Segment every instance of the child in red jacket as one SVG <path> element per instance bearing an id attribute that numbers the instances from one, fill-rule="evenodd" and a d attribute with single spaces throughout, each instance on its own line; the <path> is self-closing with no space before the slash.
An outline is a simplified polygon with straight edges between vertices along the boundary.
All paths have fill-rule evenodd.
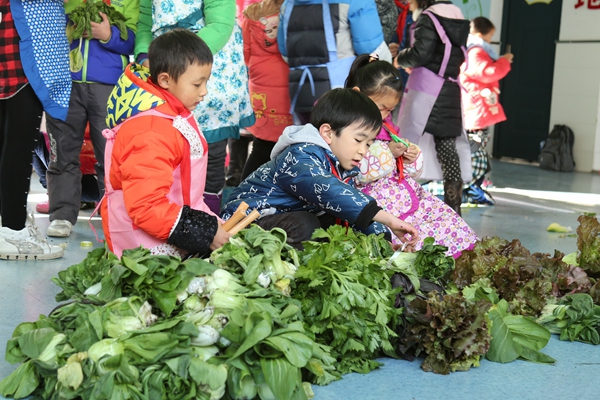
<path id="1" fill-rule="evenodd" d="M 138 65 L 129 65 L 119 80 L 109 99 L 107 123 L 110 129 L 103 132 L 107 140 L 105 155 L 106 174 L 106 194 L 102 204 L 103 229 L 109 249 L 120 257 L 123 250 L 143 246 L 155 254 L 166 254 L 184 257 L 189 254 L 204 253 L 222 246 L 232 236 L 224 230 L 220 221 L 203 200 L 207 167 L 207 143 L 192 112 L 208 93 L 206 84 L 211 74 L 213 57 L 208 45 L 193 32 L 182 29 L 174 29 L 155 38 L 149 48 L 150 71 Z"/>
<path id="2" fill-rule="evenodd" d="M 462 65 L 460 78 L 461 83 L 468 93 L 462 93 L 462 99 L 464 114 L 464 124 L 471 144 L 473 179 L 466 191 L 468 202 L 493 205 L 493 199 L 481 188 L 486 173 L 490 171 L 488 155 L 485 148 L 489 139 L 488 132 L 489 127 L 507 119 L 498 100 L 499 92 L 499 80 L 505 77 L 510 70 L 513 56 L 510 52 L 499 57 L 490 44 L 495 31 L 493 23 L 485 17 L 478 17 L 472 20 L 468 44 L 467 61 Z"/>
<path id="3" fill-rule="evenodd" d="M 290 113 L 290 99 L 288 85 L 289 65 L 282 59 L 277 43 L 277 36 L 279 21 L 279 13 L 283 0 L 264 0 L 247 6 L 243 12 L 242 30 L 244 45 L 244 58 L 249 71 L 249 87 L 252 104 L 256 118 L 256 122 L 253 126 L 246 128 L 254 137 L 252 151 L 243 169 L 241 179 L 244 179 L 262 165 L 270 160 L 271 151 L 285 128 L 293 123 L 292 117 Z"/>

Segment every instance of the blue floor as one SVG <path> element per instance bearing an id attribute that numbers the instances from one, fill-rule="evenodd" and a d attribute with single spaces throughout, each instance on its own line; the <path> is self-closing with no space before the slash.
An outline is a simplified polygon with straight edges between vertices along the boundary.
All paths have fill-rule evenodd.
<path id="1" fill-rule="evenodd" d="M 555 366 L 539 365 L 518 361 L 507 364 L 500 364 L 482 361 L 481 367 L 445 376 L 422 372 L 419 361 L 411 362 L 382 358 L 383 367 L 367 375 L 352 374 L 325 387 L 313 387 L 316 399 L 504 399 L 600 399 L 600 347 L 577 343 L 561 342 L 553 337 L 543 352 L 557 359 Z M 569 235 L 547 232 L 546 228 L 552 221 L 576 230 L 578 225 L 577 218 L 581 212 L 597 212 L 600 216 L 600 175 L 596 173 L 563 173 L 544 171 L 535 166 L 494 161 L 491 177 L 495 187 L 491 191 L 497 203 L 494 207 L 463 208 L 463 217 L 479 236 L 496 235 L 509 239 L 518 238 L 529 251 L 552 253 L 556 248 L 567 254 L 576 251 L 576 238 Z M 48 314 L 57 304 L 53 297 L 61 290 L 50 281 L 61 270 L 82 260 L 90 249 L 102 246 L 95 238 L 88 221 L 90 212 L 82 211 L 73 233 L 69 239 L 52 239 L 53 243 L 66 245 L 65 256 L 61 259 L 42 262 L 0 261 L 0 275 L 2 282 L 0 293 L 0 379 L 10 374 L 16 367 L 4 361 L 5 344 L 19 322 L 36 320 L 40 314 Z M 44 199 L 44 191 L 34 179 L 30 196 L 30 209 L 34 209 L 36 202 Z M 47 216 L 37 214 L 35 220 L 44 233 L 49 223 Z M 95 218 L 91 223 L 102 239 L 101 221 Z M 93 241 L 93 247 L 80 247 L 81 241 Z"/>

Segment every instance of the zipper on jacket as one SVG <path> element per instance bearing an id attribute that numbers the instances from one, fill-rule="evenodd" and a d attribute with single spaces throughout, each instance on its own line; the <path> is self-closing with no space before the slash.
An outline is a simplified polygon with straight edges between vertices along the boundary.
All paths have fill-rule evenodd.
<path id="1" fill-rule="evenodd" d="M 85 40 L 83 57 L 84 61 L 82 73 L 82 82 L 87 82 L 87 69 L 88 63 L 89 43 L 89 39 L 85 39 L 81 38 L 81 40 Z"/>

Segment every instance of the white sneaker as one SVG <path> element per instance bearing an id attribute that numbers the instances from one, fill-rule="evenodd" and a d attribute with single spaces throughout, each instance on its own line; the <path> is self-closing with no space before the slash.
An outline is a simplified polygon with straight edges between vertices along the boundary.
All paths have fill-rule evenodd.
<path id="1" fill-rule="evenodd" d="M 4 227 L 0 227 L 0 259 L 7 260 L 43 260 L 59 258 L 63 256 L 63 249 L 57 246 L 49 245 L 43 237 L 39 233 L 35 225 L 27 224 L 24 229 L 17 231 Z"/>
<path id="2" fill-rule="evenodd" d="M 46 232 L 47 236 L 56 237 L 69 237 L 73 229 L 73 225 L 67 220 L 53 220 L 50 224 Z"/>

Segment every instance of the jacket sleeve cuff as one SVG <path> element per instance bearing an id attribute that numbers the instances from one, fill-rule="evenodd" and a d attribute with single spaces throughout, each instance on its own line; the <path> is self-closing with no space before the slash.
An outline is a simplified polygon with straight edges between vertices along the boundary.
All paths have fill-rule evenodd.
<path id="1" fill-rule="evenodd" d="M 188 206 L 184 206 L 181 211 L 179 219 L 166 242 L 192 253 L 206 253 L 214 239 L 218 229 L 218 223 L 217 218 L 202 211 L 192 209 Z"/>
<path id="2" fill-rule="evenodd" d="M 382 210 L 382 208 L 378 206 L 376 201 L 373 200 L 367 204 L 367 205 L 361 212 L 358 216 L 354 224 L 355 227 L 362 230 L 367 228 L 373 221 L 373 219 L 378 212 Z"/>
<path id="3" fill-rule="evenodd" d="M 136 62 L 141 65 L 144 61 L 148 60 L 148 53 L 141 53 L 139 54 L 138 54 Z"/>

